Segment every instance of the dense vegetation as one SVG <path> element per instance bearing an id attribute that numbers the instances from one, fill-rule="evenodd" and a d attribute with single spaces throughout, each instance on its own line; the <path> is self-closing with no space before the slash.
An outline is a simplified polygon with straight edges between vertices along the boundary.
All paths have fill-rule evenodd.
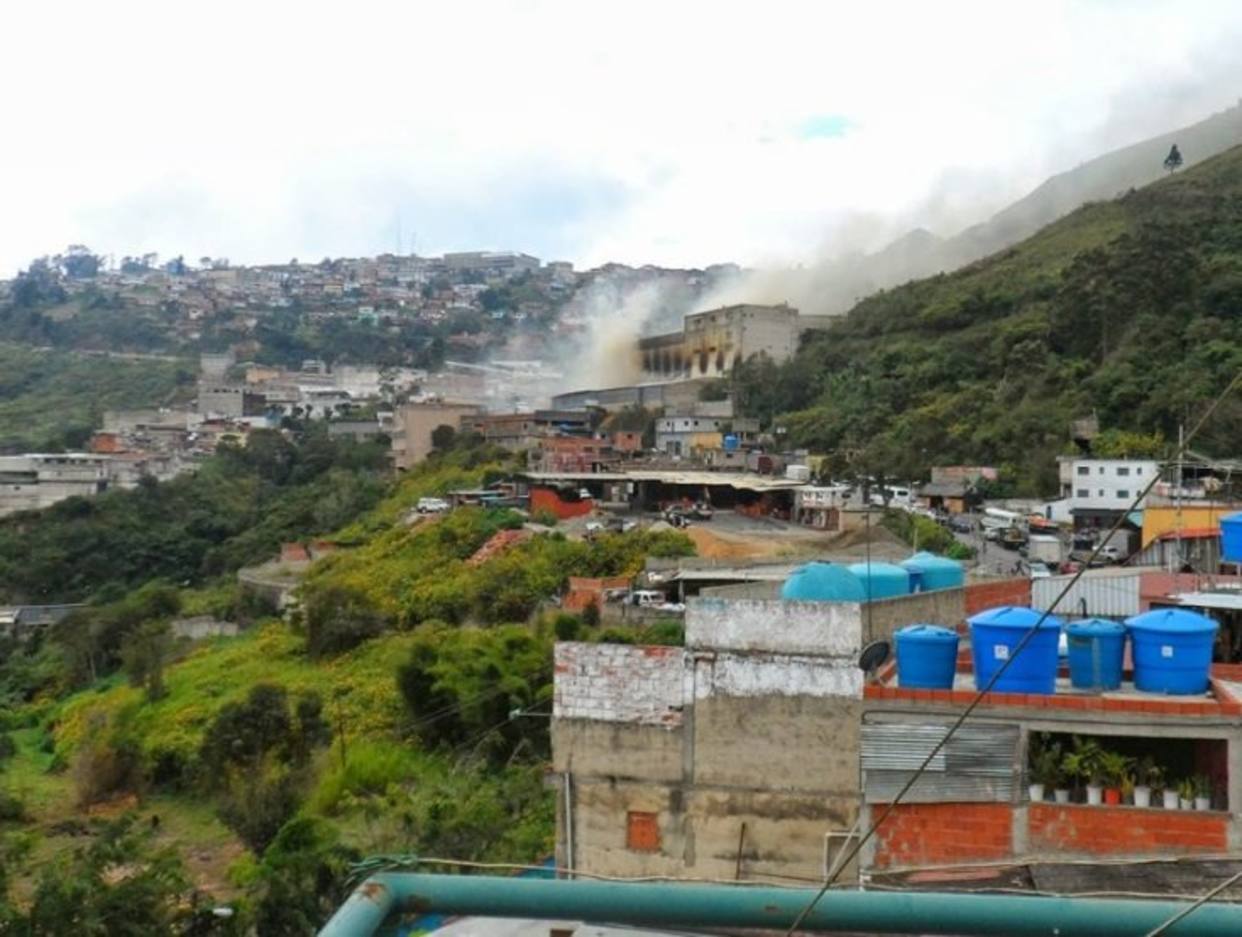
<path id="1" fill-rule="evenodd" d="M 183 363 L 166 360 L 128 360 L 114 357 L 90 356 L 66 351 L 0 344 L 0 453 L 79 449 L 99 426 L 105 409 L 166 405 L 193 394 L 194 373 Z"/>
<path id="2" fill-rule="evenodd" d="M 366 855 L 400 853 L 528 864 L 550 852 L 555 800 L 544 784 L 554 639 L 680 641 L 678 628 L 604 629 L 541 604 L 563 589 L 568 576 L 633 572 L 648 554 L 686 554 L 691 544 L 680 534 L 629 532 L 581 543 L 554 533 L 535 535 L 475 565 L 465 562 L 498 531 L 520 527 L 521 516 L 506 510 L 460 509 L 445 517 L 416 520 L 410 510 L 421 496 L 479 484 L 505 470 L 484 447 L 464 446 L 440 455 L 383 490 L 367 447 L 324 448 L 327 440 L 312 432 L 300 438 L 258 435 L 245 450 L 225 450 L 174 500 L 130 523 L 124 519 L 142 509 L 133 495 L 25 517 L 11 531 L 26 530 L 50 575 L 93 602 L 31 647 L 10 650 L 0 665 L 0 688 L 7 704 L 0 722 L 0 824 L 9 888 L 0 888 L 0 912 L 13 933 L 50 933 L 68 925 L 88 932 L 302 934 L 313 931 L 344 898 L 349 863 Z M 331 538 L 346 547 L 311 568 L 298 613 L 286 621 L 241 608 L 237 588 L 212 575 L 269 552 L 281 540 L 335 529 Z M 175 615 L 206 609 L 225 616 L 259 618 L 244 634 L 191 646 L 171 641 L 166 624 Z M 207 496 L 256 508 L 246 523 L 200 540 L 193 518 Z M 315 512 L 338 487 L 368 491 L 328 517 Z M 85 537 L 122 562 L 95 568 L 73 545 Z M 100 826 L 66 811 L 71 803 L 84 813 L 121 811 L 128 819 Z M 177 517 L 193 547 L 168 553 Z M 125 901 L 135 905 L 126 930 L 111 930 Z M 230 919 L 208 913 L 223 900 L 236 912 Z M 68 874 L 75 863 L 85 871 L 80 882 Z"/>
<path id="3" fill-rule="evenodd" d="M 1017 246 L 950 274 L 918 281 L 866 298 L 829 331 L 817 334 L 783 367 L 762 359 L 749 360 L 736 374 L 735 389 L 743 411 L 787 430 L 790 442 L 832 455 L 832 470 L 918 478 L 932 464 L 989 464 L 1001 466 L 1021 491 L 1047 493 L 1057 489 L 1054 456 L 1067 448 L 1070 419 L 1097 413 L 1102 426 L 1176 438 L 1178 422 L 1190 422 L 1242 367 L 1242 147 L 1114 201 L 1087 205 Z M 1236 396 L 1222 406 L 1195 446 L 1212 453 L 1233 454 L 1242 426 L 1242 399 Z"/>
<path id="4" fill-rule="evenodd" d="M 225 444 L 195 471 L 167 482 L 144 484 L 132 491 L 115 490 L 94 498 L 71 498 L 41 512 L 13 515 L 0 521 L 0 599 L 11 602 L 65 602 L 96 598 L 118 599 L 129 589 L 156 578 L 187 586 L 271 557 L 283 541 L 330 532 L 348 523 L 379 500 L 385 489 L 380 477 L 388 456 L 383 446 L 331 439 L 322 425 L 317 425 L 295 438 L 268 429 L 252 432 L 245 447 Z"/>

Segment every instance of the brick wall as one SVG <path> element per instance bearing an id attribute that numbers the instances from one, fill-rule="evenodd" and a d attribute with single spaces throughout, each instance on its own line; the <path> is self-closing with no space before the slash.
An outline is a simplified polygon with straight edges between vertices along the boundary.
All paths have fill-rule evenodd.
<path id="1" fill-rule="evenodd" d="M 646 646 L 560 642 L 555 645 L 554 718 L 583 719 L 675 727 L 682 723 L 684 651 L 681 647 Z"/>
<path id="2" fill-rule="evenodd" d="M 984 610 L 1000 606 L 1016 606 L 1029 607 L 1031 603 L 1031 585 L 1029 579 L 1024 578 L 987 582 L 971 583 L 966 586 L 965 609 L 967 617 Z"/>
<path id="3" fill-rule="evenodd" d="M 1076 852 L 1096 854 L 1140 854 L 1215 852 L 1227 852 L 1227 815 L 1202 812 L 1069 805 L 1033 804 L 1029 806 L 1029 844 L 1033 852 Z"/>
<path id="4" fill-rule="evenodd" d="M 1006 804 L 941 803 L 937 804 L 899 804 L 877 831 L 874 864 L 875 868 L 948 864 L 961 862 L 1002 860 L 1012 856 L 1012 807 Z M 883 811 L 885 805 L 877 804 L 871 807 L 873 820 Z"/>

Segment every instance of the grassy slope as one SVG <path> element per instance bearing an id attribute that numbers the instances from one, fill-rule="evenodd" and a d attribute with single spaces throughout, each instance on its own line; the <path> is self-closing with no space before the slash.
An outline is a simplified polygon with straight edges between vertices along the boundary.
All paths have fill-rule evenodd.
<path id="1" fill-rule="evenodd" d="M 154 360 L 135 361 L 81 355 L 71 352 L 33 349 L 27 346 L 0 344 L 0 452 L 42 448 L 58 440 L 68 430 L 95 429 L 105 409 L 165 405 L 176 398 L 180 388 L 188 395 L 194 369 L 187 364 Z"/>
<path id="2" fill-rule="evenodd" d="M 740 383 L 744 406 L 756 414 L 785 413 L 794 442 L 841 454 L 853 449 L 869 469 L 917 475 L 928 465 L 948 460 L 1008 464 L 1029 491 L 1045 487 L 1052 476 L 1052 456 L 1065 447 L 1068 420 L 1096 410 L 1105 426 L 1169 433 L 1242 368 L 1242 337 L 1236 312 L 1242 305 L 1242 147 L 1114 201 L 1089 204 L 1014 247 L 955 272 L 910 283 L 865 299 L 829 332 L 812 339 L 789 365 Z M 1221 428 L 1233 426 L 1242 413 L 1220 413 Z"/>
<path id="3" fill-rule="evenodd" d="M 409 833 L 396 818 L 442 813 L 444 799 L 461 804 L 464 813 L 494 830 L 493 858 L 530 859 L 546 852 L 552 824 L 550 796 L 543 792 L 536 773 L 516 768 L 504 774 L 464 781 L 455 762 L 433 753 L 420 753 L 403 731 L 406 717 L 394 677 L 416 637 L 414 632 L 391 632 L 339 656 L 316 662 L 305 655 L 303 638 L 283 622 L 270 621 L 242 635 L 205 642 L 165 669 L 166 697 L 150 703 L 118 674 L 60 700 L 40 700 L 28 707 L 24 727 L 12 731 L 19 752 L 4 765 L 0 786 L 22 799 L 30 815 L 26 828 L 39 833 L 36 860 L 80 843 L 65 821 L 86 816 L 77 805 L 72 769 L 56 771 L 55 763 L 71 765 L 82 740 L 108 726 L 125 725 L 127 737 L 137 740 L 145 763 L 164 755 L 192 761 L 205 729 L 222 707 L 245 696 L 257 682 L 281 684 L 292 693 L 314 690 L 324 699 L 334 731 L 345 730 L 350 756 L 347 772 L 339 770 L 339 747 L 319 753 L 307 811 L 331 816 L 347 841 L 366 853 L 409 848 Z M 191 793 L 156 793 L 141 799 L 141 816 L 160 816 L 160 840 L 179 849 L 198 885 L 225 897 L 234 891 L 232 866 L 242 874 L 251 861 L 236 838 L 219 822 L 212 804 Z M 341 533 L 340 540 L 382 542 L 390 528 L 421 496 L 481 482 L 483 468 L 427 468 L 403 479 L 383 503 Z M 211 603 L 210 589 L 187 593 L 188 609 Z M 131 809 L 133 799 L 91 808 L 92 813 Z M 358 798 L 358 789 L 371 790 L 374 798 Z"/>

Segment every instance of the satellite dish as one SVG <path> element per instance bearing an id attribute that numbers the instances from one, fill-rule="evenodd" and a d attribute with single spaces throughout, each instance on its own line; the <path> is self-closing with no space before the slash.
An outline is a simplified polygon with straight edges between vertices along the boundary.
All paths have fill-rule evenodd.
<path id="1" fill-rule="evenodd" d="M 858 662 L 858 667 L 868 675 L 872 675 L 890 659 L 891 649 L 889 642 L 882 640 L 877 640 L 870 643 L 861 651 Z"/>

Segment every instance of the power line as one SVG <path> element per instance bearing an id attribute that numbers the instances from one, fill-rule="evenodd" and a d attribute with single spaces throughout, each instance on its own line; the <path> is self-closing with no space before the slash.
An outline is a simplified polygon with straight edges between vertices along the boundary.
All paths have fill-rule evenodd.
<path id="1" fill-rule="evenodd" d="M 836 869 L 794 921 L 786 933 L 786 937 L 791 937 L 801 926 L 843 871 L 856 857 L 910 791 L 948 742 L 971 715 L 1007 670 L 1033 639 L 1046 620 L 1084 575 L 1090 564 L 1096 560 L 1111 536 L 1119 530 L 1129 512 L 1135 510 L 1161 478 L 1156 472 L 1151 479 L 1135 497 L 1128 508 L 1120 514 L 1104 537 L 1100 539 L 1087 561 L 1061 590 L 1051 605 L 1022 636 L 999 667 L 983 687 L 979 688 L 971 701 L 877 818 L 838 864 Z M 1221 403 L 1242 381 L 1242 371 L 1239 371 L 1225 389 L 1214 400 L 1189 433 L 1179 441 L 1179 458 Z"/>
<path id="2" fill-rule="evenodd" d="M 1146 934 L 1145 937 L 1159 937 L 1175 924 L 1187 917 L 1200 907 L 1222 892 L 1231 885 L 1242 879 L 1242 871 L 1239 871 L 1205 894 L 1198 898 L 1184 909 L 1175 914 Z"/>

